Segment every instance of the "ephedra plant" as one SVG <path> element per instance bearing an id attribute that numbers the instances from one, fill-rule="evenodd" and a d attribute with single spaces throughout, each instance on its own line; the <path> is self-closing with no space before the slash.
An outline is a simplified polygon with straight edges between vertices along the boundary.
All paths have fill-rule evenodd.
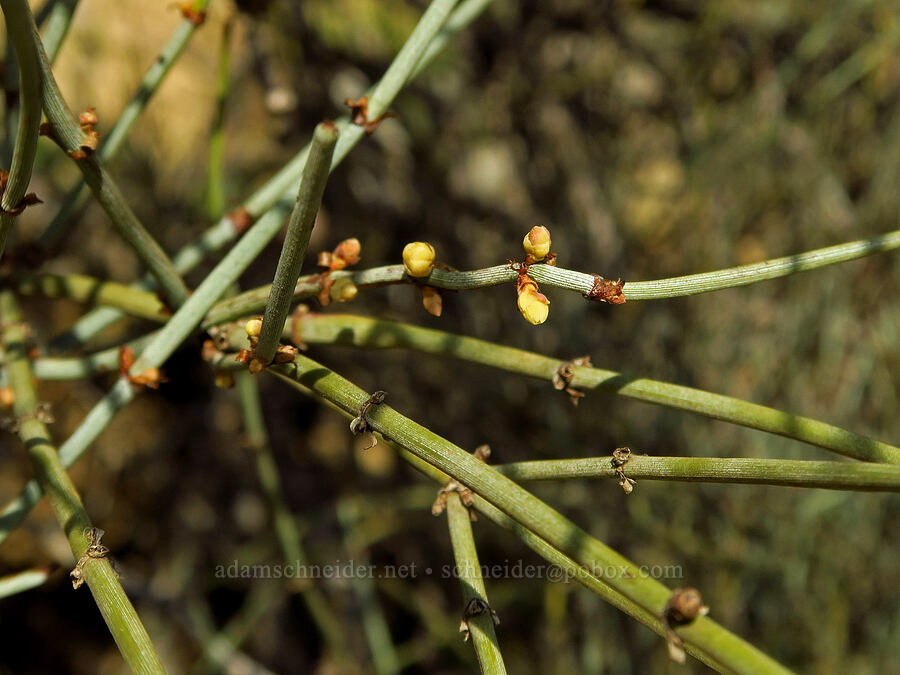
<path id="1" fill-rule="evenodd" d="M 71 549 L 71 585 L 87 585 L 127 666 L 135 672 L 159 672 L 174 659 L 142 622 L 130 598 L 148 596 L 142 580 L 116 568 L 116 548 L 103 538 L 104 521 L 90 513 L 89 484 L 77 484 L 67 473 L 94 447 L 99 436 L 134 399 L 158 388 L 160 396 L 181 386 L 183 374 L 170 366 L 173 353 L 186 349 L 205 360 L 205 378 L 238 393 L 244 444 L 250 448 L 283 560 L 309 562 L 325 557 L 290 506 L 290 484 L 272 455 L 259 382 L 281 380 L 280 396 L 297 394 L 345 416 L 345 436 L 363 436 L 364 453 L 387 447 L 433 482 L 433 528 L 447 527 L 460 590 L 455 614 L 462 622 L 447 632 L 445 622 L 427 626 L 452 652 L 468 641 L 483 672 L 504 672 L 505 610 L 515 613 L 515 597 L 504 596 L 504 609 L 491 600 L 492 579 L 483 577 L 475 530 L 506 529 L 537 556 L 661 637 L 655 649 L 677 663 L 691 657 L 721 672 L 780 672 L 786 670 L 762 645 L 753 646 L 717 620 L 716 591 L 689 577 L 669 586 L 594 535 L 591 522 L 579 525 L 533 491 L 528 481 L 570 481 L 603 478 L 626 500 L 637 500 L 647 481 L 698 482 L 897 492 L 900 488 L 900 448 L 838 426 L 726 395 L 648 378 L 625 377 L 625 364 L 604 362 L 603 351 L 575 359 L 558 358 L 471 336 L 471 326 L 441 314 L 457 298 L 499 286 L 518 311 L 516 333 L 529 335 L 555 322 L 557 303 L 568 293 L 611 315 L 635 303 L 709 293 L 795 275 L 900 248 L 900 231 L 710 272 L 639 282 L 566 266 L 573 253 L 552 244 L 559 225 L 521 223 L 516 239 L 497 249 L 492 265 L 464 271 L 445 258 L 426 225 L 396 248 L 397 256 L 375 262 L 366 223 L 355 224 L 355 236 L 328 244 L 313 269 L 308 261 L 321 204 L 328 199 L 329 177 L 359 143 L 388 125 L 402 125 L 390 109 L 398 94 L 491 4 L 486 0 L 432 0 L 376 85 L 347 101 L 349 115 L 317 124 L 306 147 L 233 209 L 174 254 L 156 241 L 107 168 L 149 100 L 206 16 L 207 1 L 181 5 L 182 21 L 106 138 L 96 130 L 103 119 L 93 109 L 74 114 L 56 83 L 51 66 L 71 19 L 73 3 L 48 2 L 43 38 L 25 0 L 0 0 L 18 70 L 19 101 L 8 98 L 7 120 L 17 121 L 11 163 L 3 178 L 1 244 L 5 265 L 1 300 L 4 400 L 11 408 L 9 427 L 21 440 L 15 451 L 30 456 L 34 476 L 0 515 L 0 540 L 8 540 L 46 495 Z M 855 460 L 739 457 L 730 447 L 690 456 L 664 456 L 630 448 L 628 439 L 592 457 L 562 455 L 546 460 L 523 431 L 518 452 L 529 461 L 495 463 L 485 446 L 473 452 L 454 443 L 453 433 L 435 433 L 434 401 L 420 400 L 421 409 L 392 407 L 391 391 L 361 386 L 321 362 L 320 345 L 353 347 L 343 358 L 372 349 L 394 349 L 450 357 L 501 377 L 529 376 L 573 402 L 572 415 L 587 414 L 585 400 L 604 392 L 788 438 Z M 348 627 L 327 586 L 315 579 L 295 587 L 325 656 L 343 672 L 394 672 L 417 661 L 396 646 L 370 577 L 350 580 L 362 609 L 363 638 Z M 88 193 L 98 202 L 113 233 L 126 242 L 148 275 L 132 285 L 69 271 L 51 255 L 65 250 L 72 219 L 84 208 Z M 67 437 L 59 437 L 41 393 L 48 382 L 91 378 L 113 373 L 112 385 Z M 38 144 L 55 144 L 80 171 L 80 178 L 54 214 L 32 190 Z M 436 327 L 426 328 L 392 318 L 334 311 L 365 304 L 386 286 L 416 294 Z M 92 307 L 62 334 L 46 338 L 31 328 L 32 307 L 40 298 L 65 299 Z M 366 503 L 343 497 L 334 509 L 348 550 L 364 556 Z M 266 270 L 272 284 L 241 291 L 235 285 L 287 224 L 277 264 Z M 130 315 L 158 326 L 99 352 L 86 349 L 97 337 Z M 223 198 L 221 113 L 212 137 L 209 212 L 220 215 Z M 223 666 L 241 640 L 230 634 L 224 657 L 213 633 L 200 639 L 205 667 Z M 0 580 L 5 596 L 47 583 L 48 571 L 37 569 Z M 44 230 L 34 242 L 17 241 L 17 219 L 40 211 Z M 229 26 L 225 28 L 220 65 L 219 110 L 228 94 Z M 51 257 L 37 266 L 22 252 L 35 243 Z M 189 272 L 209 269 L 197 284 L 185 281 Z M 540 412 L 522 427 L 552 423 Z M 359 663 L 360 638 L 372 665 Z M 466 389 L 464 378 L 445 387 Z M 711 537 L 704 549 L 715 552 L 717 541 Z M 193 487 L 173 477 L 183 492 Z"/>

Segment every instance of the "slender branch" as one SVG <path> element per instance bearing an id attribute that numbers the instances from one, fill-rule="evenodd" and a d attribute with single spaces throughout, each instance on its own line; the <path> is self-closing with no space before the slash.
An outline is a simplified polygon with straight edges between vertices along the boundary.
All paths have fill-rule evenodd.
<path id="1" fill-rule="evenodd" d="M 279 229 L 291 205 L 275 196 L 270 207 L 214 269 L 190 298 L 154 338 L 132 368 L 132 374 L 139 374 L 145 369 L 159 366 L 193 330 L 213 304 L 247 267 Z M 117 412 L 133 399 L 134 392 L 126 378 L 120 378 L 112 389 L 93 408 L 73 435 L 60 449 L 60 457 L 66 467 L 71 466 L 108 425 Z M 182 249 L 174 261 L 180 270 L 187 270 L 199 263 L 207 252 L 221 247 L 237 235 L 232 219 L 226 218 L 204 234 L 199 243 Z M 20 523 L 41 497 L 40 486 L 30 481 L 21 495 L 0 514 L 0 543 Z M 411 68 L 438 28 L 434 20 L 435 14 L 426 12 L 406 42 L 415 44 L 415 59 L 407 65 Z M 94 314 L 87 329 L 83 324 L 71 334 L 78 340 L 85 340 L 101 331 L 122 315 L 114 310 L 104 308 L 102 316 Z M 454 3 L 440 0 L 440 8 Z M 71 345 L 73 340 L 67 338 L 66 343 Z M 117 315 L 110 321 L 113 311 Z"/>
<path id="2" fill-rule="evenodd" d="M 496 634 L 493 614 L 488 601 L 485 585 L 481 575 L 481 569 L 472 531 L 470 513 L 462 503 L 459 494 L 454 492 L 448 495 L 447 508 L 448 525 L 456 564 L 456 571 L 462 587 L 464 618 L 478 661 L 482 673 L 507 673 Z M 475 607 L 482 611 L 474 612 Z"/>
<path id="3" fill-rule="evenodd" d="M 276 535 L 286 561 L 306 565 L 306 555 L 301 542 L 301 534 L 284 498 L 283 490 L 277 467 L 269 445 L 258 389 L 258 381 L 246 372 L 236 373 L 236 383 L 244 419 L 245 431 L 249 447 L 253 451 L 258 478 L 273 515 Z M 301 596 L 314 622 L 328 645 L 334 659 L 345 667 L 349 664 L 348 657 L 349 651 L 342 626 L 332 611 L 326 598 L 318 587 L 311 583 L 300 587 Z"/>
<path id="4" fill-rule="evenodd" d="M 1 599 L 39 587 L 44 584 L 49 577 L 52 569 L 52 565 L 47 567 L 36 568 L 0 577 L 0 599 Z"/>
<path id="5" fill-rule="evenodd" d="M 14 412 L 18 421 L 19 435 L 31 458 L 39 483 L 48 496 L 57 518 L 67 537 L 75 560 L 84 562 L 82 566 L 83 576 L 127 664 L 135 673 L 163 673 L 164 670 L 146 631 L 124 591 L 107 557 L 86 557 L 89 545 L 94 542 L 86 537 L 93 526 L 74 485 L 65 470 L 56 451 L 51 442 L 49 433 L 38 413 L 39 407 L 25 345 L 26 331 L 18 306 L 11 291 L 0 291 L 0 315 L 4 323 L 3 341 L 7 359 L 6 368 L 15 397 Z"/>
<path id="6" fill-rule="evenodd" d="M 36 18 L 38 25 L 43 25 L 44 29 L 42 41 L 51 64 L 55 62 L 56 58 L 68 32 L 73 16 L 78 4 L 78 0 L 48 0 L 39 12 Z"/>
<path id="7" fill-rule="evenodd" d="M 8 179 L 0 197 L 0 258 L 4 252 L 9 232 L 22 205 L 31 177 L 36 153 L 41 117 L 41 89 L 42 77 L 37 49 L 31 35 L 32 18 L 27 0 L 0 0 L 7 28 L 7 38 L 13 45 L 18 66 L 20 100 L 17 132 Z"/>
<path id="8" fill-rule="evenodd" d="M 332 157 L 339 135 L 334 123 L 325 121 L 316 126 L 311 149 L 288 226 L 270 294 L 267 302 L 258 344 L 255 350 L 257 358 L 264 364 L 270 363 L 274 357 L 292 298 L 295 285 L 298 279 L 329 174 Z"/>
<path id="9" fill-rule="evenodd" d="M 467 452 L 383 404 L 368 406 L 365 417 L 366 426 L 405 448 L 421 460 L 447 474 L 588 571 L 613 568 L 622 573 L 603 576 L 603 581 L 613 590 L 650 614 L 657 615 L 662 612 L 671 592 L 658 581 L 645 577 L 633 563 L 597 540 L 553 509 Z M 760 672 L 784 672 L 783 668 L 769 657 L 706 617 L 700 617 L 677 631 L 686 642 L 692 642 L 715 660 L 734 670 Z M 300 383 L 345 412 L 356 416 L 371 398 L 369 394 L 320 364 L 299 354 L 295 363 L 269 366 L 268 371 Z"/>
<path id="10" fill-rule="evenodd" d="M 374 579 L 370 575 L 359 574 L 350 576 L 349 583 L 360 605 L 363 631 L 372 657 L 373 671 L 378 675 L 394 675 L 400 672 L 400 666 L 388 623 L 377 595 Z M 357 500 L 339 500 L 336 505 L 336 516 L 343 532 L 344 545 L 349 557 L 364 567 L 369 565 L 370 561 L 365 543 L 361 541 L 356 525 L 361 516 Z"/>
<path id="11" fill-rule="evenodd" d="M 746 285 L 853 260 L 878 253 L 900 249 L 900 229 L 880 235 L 798 254 L 732 268 L 705 273 L 652 281 L 626 283 L 623 290 L 628 300 L 645 300 L 692 295 Z"/>
<path id="12" fill-rule="evenodd" d="M 299 322 L 288 322 L 284 336 L 299 337 L 302 342 L 336 344 L 370 348 L 402 348 L 453 357 L 508 371 L 552 381 L 563 366 L 571 367 L 572 377 L 568 385 L 577 389 L 600 390 L 639 400 L 685 411 L 806 442 L 860 460 L 874 462 L 900 463 L 900 448 L 822 422 L 731 397 L 679 385 L 643 378 L 629 377 L 617 372 L 593 367 L 579 366 L 554 358 L 469 337 L 397 322 L 350 315 L 306 314 Z M 235 348 L 241 336 L 235 331 Z"/>
<path id="13" fill-rule="evenodd" d="M 106 163 L 114 158 L 123 145 L 133 126 L 141 115 L 177 60 L 198 27 L 198 23 L 189 18 L 184 18 L 178 25 L 169 41 L 154 60 L 141 81 L 135 94 L 125 107 L 114 125 L 102 141 L 97 151 L 101 159 Z M 40 237 L 39 242 L 42 246 L 50 247 L 57 241 L 71 220 L 72 214 L 82 208 L 88 195 L 88 189 L 84 180 L 80 180 L 66 195 L 59 210 Z M 192 4 L 191 10 L 200 14 L 205 12 L 210 0 L 195 0 Z M 45 49 L 50 36 L 49 31 L 45 34 Z"/>
<path id="14" fill-rule="evenodd" d="M 131 247 L 140 259 L 157 279 L 166 296 L 167 303 L 175 307 L 180 306 L 188 296 L 189 291 L 171 262 L 157 242 L 151 236 L 128 205 L 97 154 L 83 150 L 84 133 L 65 102 L 53 75 L 36 31 L 32 22 L 32 30 L 26 32 L 38 47 L 42 72 L 43 106 L 56 141 L 68 154 L 82 158 L 75 161 L 96 198 L 108 215 L 116 231 Z"/>
<path id="15" fill-rule="evenodd" d="M 847 490 L 900 492 L 900 466 L 874 463 L 744 458 L 668 457 L 638 455 L 632 454 L 622 470 L 630 478 L 653 480 L 670 480 L 692 482 L 742 483 Z M 521 481 L 616 477 L 618 469 L 612 463 L 613 457 L 595 457 L 591 458 L 517 462 L 494 467 L 512 480 Z"/>
<path id="16" fill-rule="evenodd" d="M 183 274 L 193 269 L 212 252 L 219 250 L 239 236 L 246 229 L 233 214 L 241 213 L 253 221 L 272 208 L 277 207 L 283 198 L 290 198 L 301 176 L 309 148 L 308 144 L 281 170 L 254 193 L 237 209 L 206 230 L 198 241 L 185 246 L 172 258 L 176 269 Z M 123 313 L 113 308 L 98 308 L 81 318 L 72 329 L 51 342 L 51 349 L 55 351 L 65 351 L 83 344 L 123 317 Z M 421 55 L 413 59 L 411 52 L 403 70 L 392 74 L 396 79 L 410 80 L 413 72 L 421 72 L 439 53 L 436 49 L 424 52 L 424 48 L 436 39 L 434 23 L 431 19 L 426 24 L 424 14 L 406 42 L 415 44 L 413 51 Z M 445 45 L 452 31 L 461 31 L 478 16 L 472 9 L 483 10 L 488 3 L 474 3 L 469 0 L 452 13 L 445 26 L 442 40 Z M 348 116 L 343 116 L 335 122 L 342 134 L 351 120 Z M 342 160 L 346 153 L 333 159 L 332 171 Z M 140 285 L 144 288 L 149 288 L 149 281 L 145 279 Z M 387 78 L 387 72 L 376 88 Z"/>
<path id="17" fill-rule="evenodd" d="M 225 137 L 224 131 L 226 104 L 229 95 L 230 79 L 231 37 L 233 25 L 230 19 L 225 22 L 222 31 L 216 77 L 215 110 L 210 134 L 208 175 L 206 201 L 207 213 L 211 220 L 217 220 L 223 216 L 225 209 L 225 190 L 224 159 Z"/>
<path id="18" fill-rule="evenodd" d="M 477 495 L 473 495 L 473 507 L 500 526 L 512 532 L 542 557 L 559 567 L 562 573 L 557 578 L 575 579 L 604 600 L 642 623 L 661 636 L 667 637 L 667 628 L 659 615 L 648 611 L 628 598 L 620 594 L 601 580 L 605 571 L 598 567 L 596 575 L 562 553 L 538 536 Z M 451 480 L 450 476 L 390 439 L 382 437 L 383 441 L 396 450 L 404 460 L 421 473 L 442 485 Z M 328 400 L 320 398 L 312 389 L 292 379 L 280 377 L 285 384 L 320 402 L 348 419 L 354 416 Z M 684 645 L 686 651 L 699 660 L 719 672 L 729 672 L 727 668 L 695 645 L 689 643 Z"/>
<path id="19" fill-rule="evenodd" d="M 102 281 L 90 276 L 75 274 L 58 275 L 54 274 L 29 274 L 14 280 L 13 285 L 18 293 L 26 295 L 40 295 L 53 298 L 64 298 L 78 302 L 116 306 L 132 316 L 160 322 L 171 316 L 171 312 L 156 294 L 135 289 L 128 285 L 107 281 Z"/>

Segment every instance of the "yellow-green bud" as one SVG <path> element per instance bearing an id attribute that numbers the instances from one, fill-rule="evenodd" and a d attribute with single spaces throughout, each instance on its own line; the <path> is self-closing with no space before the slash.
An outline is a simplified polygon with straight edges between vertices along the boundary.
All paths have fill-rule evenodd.
<path id="1" fill-rule="evenodd" d="M 339 302 L 348 302 L 354 299 L 358 293 L 358 288 L 349 278 L 343 277 L 335 280 L 329 292 L 332 300 Z"/>
<path id="2" fill-rule="evenodd" d="M 253 338 L 259 337 L 261 331 L 262 323 L 262 319 L 258 317 L 247 321 L 245 328 L 248 337 Z"/>
<path id="3" fill-rule="evenodd" d="M 425 242 L 413 242 L 406 245 L 403 250 L 403 261 L 406 272 L 409 276 L 419 278 L 428 276 L 432 271 L 435 258 L 435 250 L 432 245 Z"/>
<path id="4" fill-rule="evenodd" d="M 549 313 L 549 299 L 541 293 L 537 291 L 536 287 L 529 284 L 518 294 L 518 307 L 523 317 L 533 325 L 539 325 L 547 320 Z"/>
<path id="5" fill-rule="evenodd" d="M 534 261 L 542 261 L 550 251 L 551 245 L 551 239 L 549 230 L 543 226 L 534 226 L 525 237 L 523 241 L 523 245 L 526 253 L 532 257 Z"/>

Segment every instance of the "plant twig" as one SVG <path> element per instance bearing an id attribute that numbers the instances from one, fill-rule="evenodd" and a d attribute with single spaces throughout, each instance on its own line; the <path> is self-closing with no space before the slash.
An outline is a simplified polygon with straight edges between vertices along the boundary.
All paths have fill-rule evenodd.
<path id="1" fill-rule="evenodd" d="M 495 629 L 495 614 L 489 604 L 472 531 L 470 513 L 462 503 L 458 493 L 449 493 L 447 501 L 448 525 L 455 559 L 456 571 L 462 587 L 464 613 L 463 622 L 475 650 L 481 672 L 493 674 L 506 672 Z"/>
<path id="2" fill-rule="evenodd" d="M 167 304 L 178 308 L 190 293 L 172 263 L 157 242 L 150 235 L 126 202 L 122 194 L 96 153 L 83 151 L 84 133 L 65 102 L 53 75 L 36 31 L 32 22 L 32 30 L 27 32 L 38 48 L 42 74 L 43 107 L 57 143 L 69 154 L 80 158 L 75 161 L 97 200 L 105 210 L 117 232 L 131 247 L 156 278 L 166 297 Z"/>
<path id="3" fill-rule="evenodd" d="M 603 576 L 603 582 L 618 595 L 630 601 L 627 606 L 637 605 L 645 612 L 635 617 L 640 619 L 648 614 L 659 615 L 668 601 L 670 591 L 658 581 L 645 577 L 633 563 L 591 536 L 559 513 L 472 455 L 399 413 L 385 403 L 372 408 L 367 415 L 367 421 L 376 432 L 405 448 L 421 461 L 443 472 L 478 495 L 589 572 L 615 568 L 617 574 Z M 733 670 L 748 672 L 786 672 L 775 661 L 706 617 L 699 617 L 689 625 L 679 628 L 678 633 L 686 642 L 692 643 L 716 661 Z M 268 371 L 299 383 L 346 412 L 355 415 L 370 395 L 327 368 L 301 354 L 294 363 L 270 366 Z"/>
<path id="4" fill-rule="evenodd" d="M 32 24 L 31 12 L 27 0 L 0 0 L 7 28 L 7 38 L 13 45 L 18 66 L 20 98 L 17 132 L 8 179 L 0 197 L 0 257 L 2 257 L 10 229 L 22 207 L 31 176 L 36 153 L 41 117 L 41 89 L 42 75 L 36 45 L 30 37 Z"/>
<path id="5" fill-rule="evenodd" d="M 246 223 L 254 221 L 272 208 L 282 208 L 284 199 L 290 199 L 301 176 L 309 150 L 308 144 L 275 175 L 254 193 L 238 208 L 205 231 L 197 241 L 182 248 L 172 259 L 176 268 L 182 275 L 193 269 L 210 253 L 221 249 L 245 231 Z M 421 72 L 439 52 L 435 50 L 424 51 L 436 37 L 436 21 L 433 12 L 425 22 L 425 14 L 410 35 L 406 44 L 412 46 L 407 50 L 402 67 L 391 72 L 391 82 L 386 72 L 373 91 L 385 84 L 385 91 L 393 90 L 392 82 L 409 82 L 413 71 Z M 72 329 L 51 342 L 51 350 L 64 351 L 83 344 L 123 317 L 123 313 L 113 308 L 98 308 L 81 318 Z M 464 29 L 478 15 L 473 9 L 483 10 L 487 3 L 473 6 L 472 1 L 461 4 L 446 22 L 443 43 L 449 38 L 451 28 L 456 31 Z M 332 162 L 332 170 L 341 162 L 352 147 L 342 142 L 341 155 L 335 155 Z M 334 122 L 342 134 L 351 121 L 348 115 Z M 392 102 L 382 93 L 378 98 L 385 101 L 385 108 Z M 151 288 L 152 281 L 145 280 L 140 283 L 143 288 Z M 441 11 L 453 2 L 442 2 Z M 356 137 L 354 144 L 361 139 L 361 135 Z"/>
<path id="6" fill-rule="evenodd" d="M 289 223 L 265 312 L 255 356 L 265 365 L 271 362 L 275 354 L 309 242 L 329 174 L 332 156 L 339 138 L 337 129 L 333 123 L 327 121 L 319 124 L 315 130 L 310 151 Z"/>
<path id="7" fill-rule="evenodd" d="M 258 381 L 245 372 L 236 373 L 236 383 L 241 405 L 248 444 L 254 455 L 257 475 L 272 512 L 276 535 L 286 562 L 306 565 L 307 558 L 302 545 L 301 533 L 285 501 L 281 482 L 276 464 L 269 445 L 258 389 Z M 328 645 L 334 659 L 346 669 L 349 664 L 348 659 L 349 651 L 343 628 L 331 609 L 325 596 L 316 585 L 310 583 L 299 586 L 301 596 L 314 622 Z"/>
<path id="8" fill-rule="evenodd" d="M 570 386 L 577 389 L 600 390 L 643 401 L 677 409 L 806 442 L 862 461 L 900 463 L 900 448 L 870 438 L 823 422 L 735 398 L 697 389 L 650 379 L 629 377 L 614 371 L 585 366 L 573 366 Z M 286 326 L 285 336 L 296 330 L 302 341 L 309 343 L 329 343 L 371 348 L 403 348 L 463 359 L 491 367 L 552 381 L 554 376 L 567 362 L 546 356 L 469 337 L 397 322 L 350 315 L 328 315 L 309 313 L 295 326 Z"/>
<path id="9" fill-rule="evenodd" d="M 103 161 L 108 162 L 114 158 L 123 145 L 133 126 L 141 115 L 179 57 L 199 25 L 196 21 L 186 17 L 178 24 L 169 40 L 154 60 L 141 81 L 135 94 L 122 111 L 118 119 L 102 140 L 97 151 Z M 72 220 L 72 215 L 83 207 L 88 194 L 86 183 L 82 178 L 68 193 L 63 199 L 61 207 L 38 239 L 38 243 L 45 247 L 52 247 Z M 206 11 L 209 0 L 195 0 L 190 7 L 193 12 L 200 14 Z M 52 64 L 54 58 L 47 44 L 52 38 L 49 23 L 44 38 L 44 45 Z M 49 21 L 57 14 L 55 9 Z"/>
<path id="10" fill-rule="evenodd" d="M 78 0 L 48 0 L 36 16 L 36 21 L 39 26 L 43 25 L 43 44 L 51 64 L 55 62 L 56 58 L 68 32 L 73 16 L 78 4 Z"/>
<path id="11" fill-rule="evenodd" d="M 900 492 L 900 466 L 875 463 L 744 458 L 676 457 L 647 456 L 632 453 L 624 470 L 629 477 L 651 480 L 757 484 L 847 490 Z M 589 458 L 517 462 L 493 467 L 515 481 L 526 481 L 611 477 L 618 475 L 611 457 L 593 457 Z"/>
<path id="12" fill-rule="evenodd" d="M 226 103 L 229 96 L 232 22 L 229 18 L 225 23 L 222 30 L 216 78 L 215 109 L 210 136 L 206 205 L 208 217 L 214 221 L 222 218 L 225 208 L 225 186 L 224 161 L 225 135 L 224 131 Z"/>
<path id="13" fill-rule="evenodd" d="M 6 368 L 15 397 L 14 412 L 17 417 L 20 437 L 30 456 L 41 487 L 48 496 L 57 518 L 65 533 L 74 556 L 101 612 L 128 666 L 137 673 L 163 673 L 164 670 L 146 631 L 119 581 L 117 574 L 106 557 L 86 557 L 89 545 L 97 542 L 85 534 L 93 531 L 93 526 L 74 485 L 65 470 L 38 411 L 39 407 L 25 346 L 26 332 L 18 306 L 11 290 L 0 291 L 0 316 L 4 323 L 3 341 L 6 354 Z"/>

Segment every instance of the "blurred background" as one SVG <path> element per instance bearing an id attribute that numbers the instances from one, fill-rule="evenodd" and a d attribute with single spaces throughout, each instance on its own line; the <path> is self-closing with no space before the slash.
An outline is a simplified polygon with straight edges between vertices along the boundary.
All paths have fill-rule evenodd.
<path id="1" fill-rule="evenodd" d="M 397 263 L 406 241 L 427 239 L 444 263 L 470 270 L 522 255 L 520 240 L 535 223 L 549 226 L 561 266 L 629 281 L 708 271 L 894 230 L 900 205 L 900 14 L 891 0 L 719 2 L 550 0 L 542 3 L 497 0 L 394 103 L 396 115 L 353 151 L 329 181 L 306 267 L 346 236 L 362 240 L 362 267 Z M 293 582 L 215 578 L 218 565 L 285 563 L 246 443 L 236 391 L 214 388 L 196 336 L 165 367 L 170 383 L 136 398 L 71 472 L 124 575 L 122 580 L 171 672 L 338 672 Z M 599 367 L 727 394 L 826 421 L 892 443 L 900 442 L 900 266 L 891 254 L 786 279 L 690 298 L 605 306 L 550 288 L 551 318 L 539 328 L 522 321 L 511 286 L 444 295 L 444 316 L 431 318 L 414 288 L 397 287 L 363 292 L 353 303 L 326 308 L 403 320 L 569 359 L 588 354 Z M 793 669 L 824 673 L 895 671 L 900 646 L 900 500 L 897 495 L 641 481 L 627 498 L 613 480 L 531 485 L 536 494 L 637 564 L 681 566 L 683 576 L 663 583 L 700 588 L 714 618 Z M 426 6 L 409 0 L 212 1 L 210 13 L 110 168 L 133 207 L 169 253 L 196 238 L 211 222 L 206 205 L 209 137 L 215 111 L 215 73 L 225 23 L 234 26 L 225 130 L 226 202 L 234 208 L 304 146 L 318 120 L 337 117 L 382 74 Z M 549 384 L 435 356 L 312 346 L 310 354 L 370 391 L 387 389 L 390 405 L 466 449 L 489 442 L 494 462 L 606 455 L 620 445 L 647 454 L 832 459 L 830 453 L 800 443 L 625 399 L 590 393 L 576 408 Z M 260 377 L 263 407 L 277 465 L 310 562 L 432 567 L 453 562 L 445 520 L 429 514 L 436 489 L 383 446 L 362 452 L 369 439 L 349 435 L 346 420 L 269 378 Z M 503 620 L 497 634 L 510 672 L 704 672 L 698 663 L 670 664 L 663 641 L 577 584 L 502 578 L 486 582 L 491 604 Z M 0 572 L 6 574 L 38 564 L 58 565 L 45 586 L 0 602 L 1 660 L 9 672 L 121 673 L 125 667 L 88 592 L 70 589 L 71 554 L 48 505 L 44 502 L 0 549 Z M 457 632 L 462 606 L 459 582 L 436 574 L 416 579 L 317 580 L 340 620 L 359 672 L 372 672 L 368 632 L 374 624 L 388 633 L 385 649 L 406 672 L 464 673 L 476 668 L 472 651 Z M 108 130 L 181 17 L 169 2 L 82 0 L 54 71 L 73 110 L 96 107 L 101 135 Z M 133 282 L 143 271 L 94 205 L 65 233 L 60 253 L 41 268 Z M 23 215 L 18 242 L 36 239 L 78 174 L 58 148 L 43 140 L 32 188 L 46 203 Z M 56 441 L 65 440 L 113 381 L 101 376 L 90 381 L 41 383 L 40 396 L 54 405 Z M 482 564 L 541 563 L 518 539 L 483 519 L 474 525 Z M 71 325 L 84 309 L 73 303 L 28 298 L 26 309 L 39 346 Z M 0 436 L 0 496 L 6 504 L 32 474 L 27 457 L 13 435 Z M 240 281 L 244 289 L 271 281 L 280 247 L 276 239 Z M 135 320 L 100 337 L 86 351 L 116 344 L 152 328 Z M 196 286 L 215 261 L 188 276 Z"/>

